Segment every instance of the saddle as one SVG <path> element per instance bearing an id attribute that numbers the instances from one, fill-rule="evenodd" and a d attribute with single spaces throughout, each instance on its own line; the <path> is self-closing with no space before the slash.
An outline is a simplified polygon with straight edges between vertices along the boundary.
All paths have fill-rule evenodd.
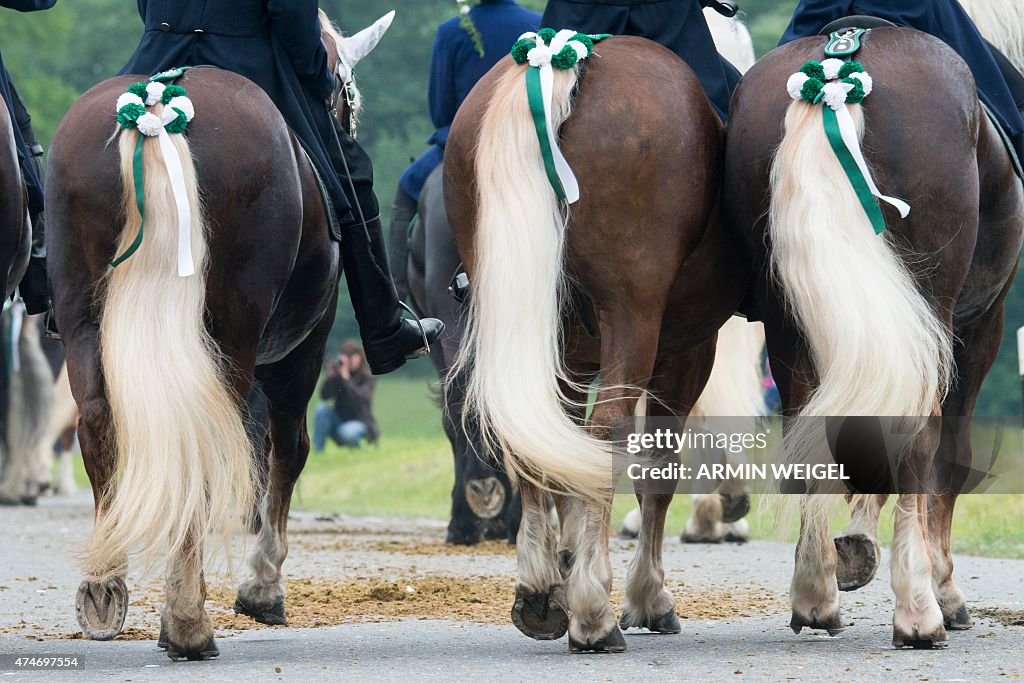
<path id="1" fill-rule="evenodd" d="M 819 35 L 830 37 L 825 52 L 830 56 L 852 56 L 860 47 L 860 37 L 869 30 L 876 28 L 898 28 L 897 24 L 881 18 L 867 15 L 852 15 L 831 22 L 821 29 Z M 994 58 L 1007 81 L 1015 101 L 1019 103 L 1024 102 L 1024 77 L 1001 52 L 990 43 L 988 43 Z M 1017 176 L 1024 181 L 1024 160 L 1020 159 L 1009 135 L 989 108 L 982 102 L 982 107 L 989 120 L 993 123 L 1001 140 L 1011 159 L 1012 165 Z"/>
<path id="2" fill-rule="evenodd" d="M 314 174 L 319 192 L 325 208 L 326 215 L 328 220 L 329 234 L 332 240 L 341 243 L 341 234 L 340 223 L 337 216 L 337 212 L 320 172 L 305 148 L 300 142 L 299 146 L 302 150 L 307 161 Z M 293 132 L 293 136 L 298 139 Z"/>

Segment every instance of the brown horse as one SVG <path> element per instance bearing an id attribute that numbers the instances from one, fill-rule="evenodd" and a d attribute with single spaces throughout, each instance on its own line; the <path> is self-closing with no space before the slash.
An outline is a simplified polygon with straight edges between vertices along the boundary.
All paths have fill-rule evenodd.
<path id="1" fill-rule="evenodd" d="M 821 108 L 788 98 L 786 80 L 809 59 L 823 59 L 824 38 L 807 38 L 779 48 L 760 60 L 745 76 L 732 101 L 726 170 L 730 220 L 745 232 L 757 274 L 758 303 L 765 318 L 771 364 L 788 416 L 909 416 L 916 426 L 908 456 L 902 461 L 891 566 L 895 597 L 894 646 L 945 646 L 947 629 L 971 625 L 963 596 L 953 581 L 950 530 L 954 502 L 965 481 L 950 465 L 970 462 L 969 422 L 981 384 L 995 358 L 1002 335 L 1004 299 L 1013 278 L 1024 232 L 1024 194 L 996 131 L 980 107 L 973 79 L 962 59 L 940 41 L 909 29 L 881 28 L 869 31 L 856 58 L 874 79 L 874 90 L 862 106 L 846 104 L 863 136 L 863 150 L 883 192 L 905 198 L 914 208 L 905 220 L 885 207 L 886 231 L 876 236 L 823 132 Z M 853 500 L 855 540 L 839 539 L 840 556 L 828 532 L 827 496 L 811 496 L 804 500 L 792 590 L 793 628 L 843 629 L 836 578 L 852 589 L 868 574 L 844 565 L 854 557 L 850 547 L 872 541 L 883 496 L 857 496 Z M 786 431 L 790 448 L 806 448 L 806 421 Z M 919 419 L 935 415 L 959 423 L 960 430 L 940 430 L 940 421 Z M 911 481 L 929 482 L 929 489 L 907 486 Z"/>
<path id="2" fill-rule="evenodd" d="M 643 39 L 619 36 L 599 43 L 583 67 L 554 73 L 553 125 L 560 128 L 560 145 L 580 181 L 581 199 L 564 214 L 546 177 L 524 85 L 524 69 L 506 58 L 473 89 L 457 115 L 445 152 L 446 209 L 471 282 L 469 327 L 456 372 L 467 372 L 467 410 L 479 420 L 486 445 L 519 477 L 524 512 L 518 538 L 518 579 L 512 620 L 522 632 L 537 639 L 559 638 L 568 628 L 570 651 L 622 651 L 626 646 L 608 598 L 612 579 L 607 543 L 612 480 L 611 428 L 616 421 L 632 419 L 637 400 L 645 389 L 655 395 L 648 415 L 686 415 L 703 388 L 712 366 L 716 331 L 735 309 L 748 278 L 737 244 L 718 226 L 717 207 L 724 132 L 692 71 L 668 49 Z M 680 630 L 672 596 L 662 587 L 661 534 L 670 495 L 642 498 L 643 525 L 636 559 L 630 569 L 622 627 L 641 626 L 668 633 Z M 563 529 L 557 549 L 548 527 L 544 486 L 570 495 L 559 503 Z M 600 384 L 594 411 L 584 429 L 585 385 L 600 372 Z"/>
<path id="3" fill-rule="evenodd" d="M 201 659 L 217 655 L 211 622 L 205 611 L 204 554 L 211 538 L 227 545 L 240 520 L 260 531 L 250 564 L 254 575 L 240 587 L 236 609 L 268 623 L 284 623 L 282 564 L 287 552 L 286 526 L 291 493 L 309 452 L 305 409 L 317 382 L 327 336 L 334 318 L 340 269 L 338 246 L 330 240 L 324 207 L 311 164 L 266 93 L 244 78 L 216 68 L 189 70 L 180 81 L 194 103 L 196 115 L 186 134 L 171 137 L 182 164 L 192 216 L 191 235 L 196 274 L 180 278 L 176 271 L 177 222 L 169 179 L 156 141 L 145 143 L 145 237 L 137 252 L 113 270 L 107 265 L 133 241 L 142 219 L 135 205 L 131 155 L 138 132 L 114 129 L 113 102 L 139 77 L 117 77 L 93 87 L 71 108 L 54 137 L 50 160 L 47 246 L 56 313 L 66 345 L 70 384 L 81 410 L 80 441 L 96 504 L 95 526 L 82 557 L 86 578 L 78 592 L 77 613 L 84 631 L 95 639 L 108 639 L 120 632 L 128 599 L 124 579 L 130 553 L 146 568 L 167 557 L 168 577 L 161 643 L 172 658 Z M 340 88 L 351 81 L 350 54 L 366 55 L 384 31 L 374 31 L 343 39 L 325 21 L 324 38 Z M 255 388 L 265 400 L 270 432 L 255 445 L 247 438 L 245 400 Z M 343 107 L 339 114 L 346 122 L 352 113 Z"/>

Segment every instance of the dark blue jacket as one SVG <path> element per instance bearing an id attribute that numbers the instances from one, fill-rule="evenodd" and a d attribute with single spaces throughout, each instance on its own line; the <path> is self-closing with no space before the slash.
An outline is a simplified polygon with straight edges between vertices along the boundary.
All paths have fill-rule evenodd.
<path id="1" fill-rule="evenodd" d="M 400 179 L 401 187 L 417 201 L 427 177 L 443 161 L 443 150 L 451 124 L 459 107 L 479 79 L 507 54 L 522 33 L 537 30 L 540 20 L 538 13 L 524 9 L 511 0 L 486 0 L 470 9 L 470 16 L 481 35 L 485 54 L 480 56 L 469 34 L 460 26 L 458 17 L 447 20 L 437 30 L 432 54 L 429 89 L 429 107 L 431 119 L 436 130 L 427 141 L 432 146 L 409 166 Z"/>
<path id="2" fill-rule="evenodd" d="M 351 220 L 350 204 L 330 162 L 329 148 L 332 138 L 332 124 L 326 103 L 333 90 L 333 77 L 327 65 L 327 53 L 322 45 L 317 0 L 136 0 L 145 25 L 145 32 L 135 53 L 120 73 L 150 75 L 175 66 L 211 65 L 243 75 L 266 91 L 314 161 L 329 190 L 342 224 Z"/>
<path id="3" fill-rule="evenodd" d="M 974 75 L 981 99 L 994 113 L 996 117 L 1011 135 L 1024 134 L 1024 121 L 1007 84 L 992 55 L 990 48 L 972 21 L 956 0 L 903 0 L 897 3 L 886 0 L 801 0 L 790 24 L 780 41 L 780 45 L 803 37 L 816 35 L 828 22 L 850 15 L 871 15 L 927 33 L 944 41 L 960 54 Z"/>
<path id="4" fill-rule="evenodd" d="M 698 0 L 549 0 L 541 24 L 556 30 L 570 28 L 585 33 L 607 33 L 615 35 L 631 35 L 646 38 L 668 47 L 687 63 L 695 73 L 722 121 L 726 121 L 731 95 L 740 77 L 738 70 L 718 53 Z"/>
<path id="5" fill-rule="evenodd" d="M 24 180 L 28 190 L 30 213 L 35 214 L 43 211 L 43 186 L 34 166 L 29 160 L 31 156 L 18 126 L 13 106 L 13 99 L 6 71 L 0 55 L 0 92 L 7 107 L 14 132 L 15 140 Z M 54 6 L 57 0 L 0 0 L 0 6 L 24 12 L 45 10 Z"/>

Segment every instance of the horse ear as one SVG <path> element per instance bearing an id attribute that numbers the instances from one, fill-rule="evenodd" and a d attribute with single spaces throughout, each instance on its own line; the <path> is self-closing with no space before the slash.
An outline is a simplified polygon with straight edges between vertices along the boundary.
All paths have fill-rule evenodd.
<path id="1" fill-rule="evenodd" d="M 343 38 L 339 47 L 340 56 L 347 66 L 352 69 L 375 48 L 391 24 L 395 16 L 396 11 L 392 10 L 369 27 L 349 37 Z"/>

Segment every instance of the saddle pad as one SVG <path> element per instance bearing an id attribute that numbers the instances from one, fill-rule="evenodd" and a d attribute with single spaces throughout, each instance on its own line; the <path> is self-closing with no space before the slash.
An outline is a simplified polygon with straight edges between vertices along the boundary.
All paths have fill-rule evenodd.
<path id="1" fill-rule="evenodd" d="M 299 146 L 302 150 L 305 157 L 314 174 L 320 194 L 324 204 L 329 226 L 329 233 L 331 238 L 337 242 L 341 242 L 340 224 L 337 217 L 336 209 L 324 183 L 322 176 L 305 148 L 300 144 Z"/>

